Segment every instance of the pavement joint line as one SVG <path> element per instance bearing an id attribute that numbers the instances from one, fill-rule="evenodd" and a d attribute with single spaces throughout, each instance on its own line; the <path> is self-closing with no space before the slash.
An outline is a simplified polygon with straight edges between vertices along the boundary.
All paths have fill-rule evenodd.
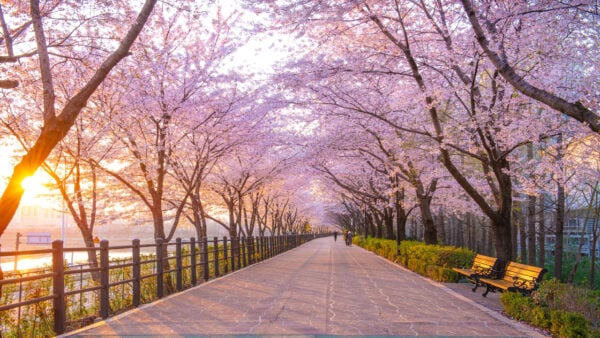
<path id="1" fill-rule="evenodd" d="M 478 308 L 483 312 L 484 312 L 492 317 L 509 325 L 515 329 L 522 332 L 528 336 L 526 337 L 533 337 L 537 338 L 549 336 L 543 334 L 526 324 L 510 318 L 502 314 L 488 308 L 452 290 L 441 283 L 435 281 L 420 275 L 417 273 L 397 263 L 387 259 L 361 247 L 357 246 L 361 249 L 373 254 L 378 258 L 404 271 L 409 272 L 428 282 L 430 284 L 443 290 L 449 294 L 470 304 Z"/>
<path id="2" fill-rule="evenodd" d="M 170 299 L 192 291 L 196 289 L 228 277 L 243 271 L 267 262 L 278 257 L 281 257 L 288 254 L 293 251 L 308 243 L 306 242 L 291 249 L 262 261 L 254 263 L 237 270 L 202 283 L 189 288 L 154 301 L 126 311 L 122 313 L 80 328 L 76 330 L 70 331 L 57 336 L 55 338 L 63 338 L 73 336 L 89 330 L 126 317 L 136 313 L 148 307 L 151 307 L 157 305 Z"/>

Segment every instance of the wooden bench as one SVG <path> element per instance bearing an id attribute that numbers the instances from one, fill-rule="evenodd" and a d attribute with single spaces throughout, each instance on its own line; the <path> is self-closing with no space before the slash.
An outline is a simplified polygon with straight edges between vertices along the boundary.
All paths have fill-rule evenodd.
<path id="1" fill-rule="evenodd" d="M 512 262 L 509 262 L 505 267 L 502 279 L 480 278 L 479 282 L 486 285 L 486 290 L 483 295 L 485 297 L 489 292 L 498 290 L 500 291 L 519 292 L 523 294 L 528 294 L 537 289 L 544 275 L 548 271 L 544 268 Z"/>
<path id="2" fill-rule="evenodd" d="M 499 261 L 496 257 L 491 257 L 479 254 L 477 254 L 474 259 L 472 265 L 471 269 L 453 268 L 454 271 L 462 275 L 474 284 L 474 288 L 472 290 L 474 293 L 478 287 L 484 285 L 479 282 L 479 278 L 495 278 L 499 271 Z"/>

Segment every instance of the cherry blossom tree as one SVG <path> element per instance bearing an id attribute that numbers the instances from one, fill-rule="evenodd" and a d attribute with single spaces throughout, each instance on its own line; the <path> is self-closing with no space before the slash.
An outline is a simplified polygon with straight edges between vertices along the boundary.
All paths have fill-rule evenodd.
<path id="1" fill-rule="evenodd" d="M 60 42 L 66 46 L 79 24 L 69 31 L 58 32 L 48 40 L 47 30 L 53 22 L 43 19 L 62 5 L 69 7 L 69 2 L 57 2 L 49 7 L 40 7 L 39 1 L 33 0 L 30 3 L 30 19 L 14 28 L 9 27 L 10 22 L 5 15 L 21 15 L 25 10 L 21 4 L 9 12 L 3 6 L 1 20 L 5 47 L 9 61 L 21 59 L 29 55 L 37 55 L 37 59 L 41 81 L 41 96 L 43 103 L 40 108 L 41 129 L 36 141 L 15 167 L 12 175 L 0 199 L 0 207 L 3 211 L 0 217 L 0 236 L 5 230 L 16 211 L 24 191 L 21 185 L 22 180 L 35 172 L 62 138 L 63 139 L 94 92 L 118 63 L 129 54 L 129 50 L 148 19 L 156 2 L 155 0 L 149 0 L 144 3 L 134 23 L 128 31 L 124 33 L 121 41 L 113 52 L 95 56 L 95 45 L 90 45 L 88 51 L 94 51 L 91 56 L 86 57 L 85 51 L 80 56 L 75 53 L 70 56 L 87 60 L 96 71 L 71 97 L 57 97 L 54 82 L 56 76 L 51 65 L 63 61 L 63 57 L 50 56 L 52 51 L 56 49 L 59 55 L 70 57 L 68 50 L 60 49 Z M 30 36 L 34 35 L 35 50 L 16 51 L 15 38 Z M 93 29 L 84 22 L 83 29 Z M 30 29 L 34 31 L 28 35 L 25 31 Z M 130 21 L 128 17 L 122 18 L 125 22 Z M 53 29 L 53 34 L 55 29 L 62 26 L 57 24 Z M 56 107 L 59 102 L 62 108 Z M 121 29 L 113 30 L 120 33 Z"/>
<path id="2" fill-rule="evenodd" d="M 587 3 L 565 3 L 561 1 L 544 1 L 533 3 L 517 3 L 505 1 L 485 5 L 467 0 L 460 0 L 478 44 L 501 75 L 519 92 L 575 120 L 586 124 L 595 132 L 600 132 L 600 98 L 597 78 L 598 52 L 597 54 L 600 31 L 600 15 L 597 4 Z M 513 52 L 506 47 L 515 43 L 530 50 L 539 50 L 529 56 L 531 60 L 519 64 Z M 542 77 L 542 81 L 535 79 L 533 83 L 527 76 L 528 66 L 539 60 L 545 64 L 540 68 L 545 70 L 546 78 Z M 552 68 L 558 68 L 557 76 L 547 70 Z M 575 67 L 571 71 L 564 67 Z M 547 37 L 540 40 L 541 35 Z"/>
<path id="3" fill-rule="evenodd" d="M 209 146 L 212 153 L 223 151 L 210 144 L 216 139 L 205 139 L 206 133 L 219 132 L 218 128 L 210 131 L 210 126 L 217 125 L 229 103 L 219 104 L 229 94 L 221 92 L 236 92 L 235 84 L 225 84 L 236 79 L 220 72 L 221 63 L 235 50 L 237 42 L 230 38 L 230 24 L 237 19 L 235 12 L 225 17 L 219 7 L 207 6 L 213 21 L 198 20 L 196 11 L 164 4 L 157 9 L 157 20 L 152 23 L 152 34 L 145 34 L 140 37 L 139 56 L 130 59 L 120 71 L 121 81 L 115 84 L 115 91 L 121 94 L 112 96 L 116 101 L 110 113 L 115 140 L 121 144 L 123 153 L 116 153 L 112 159 L 105 158 L 102 165 L 103 171 L 111 175 L 142 201 L 152 218 L 155 240 L 171 241 L 187 203 L 203 173 L 212 160 L 206 161 L 206 154 L 194 153 L 199 162 L 192 164 L 201 166 L 185 187 L 181 186 L 175 178 L 184 175 L 179 161 L 188 147 Z M 110 169 L 109 164 L 123 162 L 120 170 Z"/>

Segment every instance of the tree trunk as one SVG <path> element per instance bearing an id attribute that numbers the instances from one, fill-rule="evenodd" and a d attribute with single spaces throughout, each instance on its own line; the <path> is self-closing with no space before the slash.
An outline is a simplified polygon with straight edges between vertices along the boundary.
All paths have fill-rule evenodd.
<path id="1" fill-rule="evenodd" d="M 539 247 L 538 257 L 539 265 L 544 268 L 545 262 L 545 232 L 546 225 L 545 222 L 545 198 L 544 194 L 541 194 L 539 199 L 538 224 L 539 228 L 538 231 L 539 235 L 538 242 L 538 249 Z"/>
<path id="2" fill-rule="evenodd" d="M 521 212 L 518 214 L 519 218 L 518 227 L 519 225 L 519 231 L 520 239 L 519 237 L 520 252 L 519 256 L 521 262 L 525 262 L 527 257 L 527 240 L 526 217 L 526 210 L 524 210 L 524 206 L 525 206 L 523 202 L 518 202 L 521 207 Z"/>
<path id="3" fill-rule="evenodd" d="M 493 241 L 493 237 L 490 233 L 490 236 L 488 236 L 488 240 L 486 244 L 486 254 L 492 256 L 493 250 L 493 245 L 494 247 Z M 491 233 L 491 230 L 490 231 Z"/>
<path id="4" fill-rule="evenodd" d="M 592 244 L 590 255 L 591 262 L 590 266 L 589 277 L 589 287 L 590 289 L 594 289 L 595 285 L 595 270 L 597 253 L 598 237 L 595 232 L 593 235 Z"/>
<path id="5" fill-rule="evenodd" d="M 573 284 L 575 277 L 577 271 L 581 261 L 582 255 L 582 249 L 585 236 L 585 223 L 584 225 L 580 235 L 579 240 L 578 249 L 576 255 L 575 262 L 566 280 L 566 283 L 571 284 Z"/>
<path id="6" fill-rule="evenodd" d="M 562 281 L 563 258 L 564 242 L 564 232 L 565 210 L 565 190 L 563 185 L 560 182 L 557 186 L 557 194 L 556 217 L 556 225 L 555 232 L 556 230 L 554 253 L 555 266 L 554 277 L 561 281 Z"/>
<path id="7" fill-rule="evenodd" d="M 444 211 L 442 208 L 439 213 L 439 219 L 437 223 L 437 237 L 438 243 L 447 243 L 446 233 L 445 230 L 445 218 Z"/>
<path id="8" fill-rule="evenodd" d="M 98 257 L 96 253 L 94 240 L 92 232 L 87 228 L 83 228 L 78 225 L 80 229 L 84 242 L 86 248 L 88 248 L 87 252 L 89 268 L 94 269 L 99 267 L 98 261 Z M 99 271 L 94 271 L 90 273 L 91 277 L 94 282 L 100 282 L 100 275 Z"/>
<path id="9" fill-rule="evenodd" d="M 459 247 L 464 247 L 464 243 L 465 243 L 464 239 L 463 222 L 457 219 L 455 215 L 453 214 L 451 219 L 453 224 L 456 229 L 455 231 L 456 235 L 456 240 L 455 245 Z"/>
<path id="10" fill-rule="evenodd" d="M 403 193 L 401 197 L 399 192 L 396 193 L 395 210 L 396 217 L 397 237 L 397 242 L 398 244 L 402 241 L 406 240 L 406 225 L 408 216 L 401 203 L 401 198 L 403 198 Z"/>
<path id="11" fill-rule="evenodd" d="M 412 240 L 414 240 L 418 238 L 417 226 L 415 218 L 413 217 L 411 220 L 410 232 L 410 236 Z"/>
<path id="12" fill-rule="evenodd" d="M 536 209 L 537 199 L 535 195 L 528 195 L 527 202 L 527 245 L 528 247 L 527 264 L 532 265 L 536 265 L 536 231 L 535 227 L 536 215 Z M 533 144 L 529 143 L 527 147 L 527 158 L 533 161 L 534 155 L 533 148 Z"/>
<path id="13" fill-rule="evenodd" d="M 496 256 L 501 262 L 505 264 L 512 260 L 512 231 L 505 225 L 510 222 L 510 209 L 505 217 L 499 217 L 493 220 L 492 221 L 492 228 L 494 232 L 494 247 L 496 252 Z"/>
<path id="14" fill-rule="evenodd" d="M 438 239 L 437 230 L 430 207 L 431 201 L 431 197 L 427 196 L 418 196 L 419 203 L 419 207 L 421 214 L 424 232 L 424 242 L 427 244 L 438 244 Z"/>
<path id="15" fill-rule="evenodd" d="M 527 244 L 528 248 L 527 257 L 527 264 L 532 265 L 536 265 L 536 210 L 537 198 L 533 195 L 528 196 L 527 219 Z"/>
<path id="16" fill-rule="evenodd" d="M 374 208 L 372 208 L 372 215 L 374 219 L 374 224 L 376 228 L 376 232 L 375 237 L 378 238 L 383 238 L 383 230 L 382 232 L 383 226 L 383 222 L 382 217 L 380 217 L 379 211 L 378 211 Z"/>
<path id="17" fill-rule="evenodd" d="M 465 217 L 466 219 L 466 227 L 467 229 L 466 234 L 467 238 L 466 243 L 467 241 L 467 247 L 471 250 L 473 250 L 475 246 L 474 243 L 474 231 L 472 221 L 472 216 L 470 212 L 468 212 Z"/>
<path id="18" fill-rule="evenodd" d="M 385 239 L 395 239 L 393 226 L 394 224 L 394 214 L 393 209 L 389 207 L 385 207 L 384 212 L 384 217 L 386 229 Z"/>

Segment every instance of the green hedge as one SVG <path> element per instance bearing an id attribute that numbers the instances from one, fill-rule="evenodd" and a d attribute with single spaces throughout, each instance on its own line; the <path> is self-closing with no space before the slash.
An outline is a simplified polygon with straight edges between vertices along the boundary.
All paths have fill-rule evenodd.
<path id="1" fill-rule="evenodd" d="M 598 291 L 582 288 L 562 283 L 555 280 L 549 280 L 542 283 L 537 291 L 533 292 L 532 297 L 523 296 L 519 293 L 506 292 L 501 295 L 501 299 L 505 312 L 513 318 L 530 323 L 535 326 L 549 331 L 555 337 L 600 337 L 600 308 Z"/>
<path id="2" fill-rule="evenodd" d="M 395 240 L 390 240 L 373 238 L 371 237 L 365 238 L 361 236 L 355 236 L 353 239 L 353 243 L 364 248 L 369 251 L 373 252 L 380 256 L 392 261 L 395 261 L 397 256 L 396 253 L 396 244 Z"/>
<path id="3" fill-rule="evenodd" d="M 467 249 L 449 246 L 435 245 L 429 245 L 416 241 L 403 241 L 400 245 L 397 262 L 422 275 L 441 282 L 457 282 L 461 276 L 452 270 L 453 267 L 470 267 L 474 258 L 475 253 Z"/>
<path id="4" fill-rule="evenodd" d="M 421 242 L 415 241 L 402 241 L 398 249 L 395 240 L 388 240 L 373 238 L 364 238 L 360 236 L 356 236 L 353 242 L 358 245 L 381 256 L 398 263 L 419 274 L 440 282 L 455 282 L 461 277 L 451 269 L 454 267 L 470 267 L 474 258 L 475 253 L 467 249 L 449 246 L 433 245 L 427 245 Z"/>

